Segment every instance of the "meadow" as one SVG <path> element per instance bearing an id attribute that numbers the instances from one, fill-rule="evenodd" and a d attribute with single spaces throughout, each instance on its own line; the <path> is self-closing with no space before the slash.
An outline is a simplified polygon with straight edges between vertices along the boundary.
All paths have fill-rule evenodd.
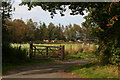
<path id="1" fill-rule="evenodd" d="M 96 58 L 95 51 L 96 51 L 98 47 L 99 46 L 94 43 L 88 44 L 90 43 L 62 43 L 60 44 L 32 44 L 34 45 L 49 46 L 58 46 L 62 45 L 60 46 L 64 45 L 65 47 L 65 60 L 76 60 L 85 59 Z M 12 47 L 17 47 L 21 46 L 21 49 L 26 49 L 26 50 L 29 54 L 29 50 L 30 44 L 26 43 L 28 44 L 11 44 Z M 35 54 L 37 55 L 36 58 L 39 57 L 42 59 L 46 57 L 44 57 L 37 56 L 41 54 Z M 52 55 L 51 52 L 50 54 Z"/>
<path id="2" fill-rule="evenodd" d="M 97 45 L 93 43 L 94 44 L 82 43 L 62 43 L 60 44 L 36 44 L 34 45 L 48 46 L 57 46 L 64 45 L 65 47 L 65 53 L 69 53 L 69 54 L 73 53 L 86 52 L 95 52 L 98 47 L 98 45 Z M 14 44 L 16 43 L 10 45 L 13 47 L 17 47 L 21 46 L 21 49 L 26 49 L 29 53 L 29 50 L 30 44 L 26 43 L 27 44 Z"/>

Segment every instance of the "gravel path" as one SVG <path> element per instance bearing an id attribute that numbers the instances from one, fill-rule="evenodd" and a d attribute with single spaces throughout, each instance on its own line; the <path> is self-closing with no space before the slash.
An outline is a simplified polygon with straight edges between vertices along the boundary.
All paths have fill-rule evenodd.
<path id="1" fill-rule="evenodd" d="M 87 59 L 89 60 L 76 61 L 64 62 L 60 63 L 56 63 L 42 64 L 33 65 L 28 67 L 23 68 L 18 70 L 10 71 L 5 75 L 2 76 L 2 78 L 81 78 L 79 76 L 72 73 L 69 73 L 65 72 L 66 69 L 71 66 L 75 64 L 79 64 L 87 62 L 92 61 L 92 59 Z"/>

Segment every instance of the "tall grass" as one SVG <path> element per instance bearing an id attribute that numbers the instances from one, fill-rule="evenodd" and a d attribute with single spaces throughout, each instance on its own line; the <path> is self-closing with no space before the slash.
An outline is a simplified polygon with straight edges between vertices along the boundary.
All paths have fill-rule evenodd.
<path id="1" fill-rule="evenodd" d="M 24 49 L 26 49 L 27 52 L 29 52 L 29 47 L 31 46 L 27 43 L 28 44 L 21 44 L 13 43 L 15 44 L 11 43 L 10 46 L 14 48 L 17 48 L 15 47 L 19 48 L 21 46 L 22 51 Z"/>

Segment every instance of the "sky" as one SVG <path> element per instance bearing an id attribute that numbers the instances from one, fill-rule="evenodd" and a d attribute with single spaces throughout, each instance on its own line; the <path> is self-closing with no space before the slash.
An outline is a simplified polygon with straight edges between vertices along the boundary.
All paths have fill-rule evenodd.
<path id="1" fill-rule="evenodd" d="M 47 25 L 52 22 L 53 23 L 56 25 L 60 24 L 65 26 L 71 24 L 73 25 L 74 24 L 82 25 L 80 24 L 86 20 L 82 18 L 85 16 L 86 15 L 88 14 L 86 14 L 83 16 L 80 15 L 74 15 L 76 16 L 70 15 L 70 10 L 68 10 L 65 12 L 65 16 L 63 16 L 61 17 L 59 13 L 55 15 L 53 19 L 51 17 L 50 13 L 41 9 L 41 7 L 39 6 L 33 8 L 29 11 L 27 6 L 19 6 L 19 5 L 21 2 L 21 0 L 15 0 L 14 4 L 13 2 L 13 7 L 15 7 L 15 11 L 13 11 L 12 18 L 13 19 L 21 19 L 25 21 L 26 23 L 27 21 L 27 20 L 31 18 L 34 22 L 41 22 L 41 23 L 45 22 Z"/>

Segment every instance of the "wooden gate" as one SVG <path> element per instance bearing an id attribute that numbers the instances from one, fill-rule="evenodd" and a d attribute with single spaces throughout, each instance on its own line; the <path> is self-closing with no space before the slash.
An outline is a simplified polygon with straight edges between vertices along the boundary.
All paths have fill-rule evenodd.
<path id="1" fill-rule="evenodd" d="M 42 55 L 40 56 L 45 56 L 49 58 L 58 58 L 63 60 L 64 58 L 65 53 L 64 52 L 65 48 L 63 44 L 63 46 L 59 45 L 61 46 L 46 46 L 36 45 L 38 44 L 34 45 L 31 43 L 30 46 L 30 58 L 34 57 L 32 56 Z"/>

